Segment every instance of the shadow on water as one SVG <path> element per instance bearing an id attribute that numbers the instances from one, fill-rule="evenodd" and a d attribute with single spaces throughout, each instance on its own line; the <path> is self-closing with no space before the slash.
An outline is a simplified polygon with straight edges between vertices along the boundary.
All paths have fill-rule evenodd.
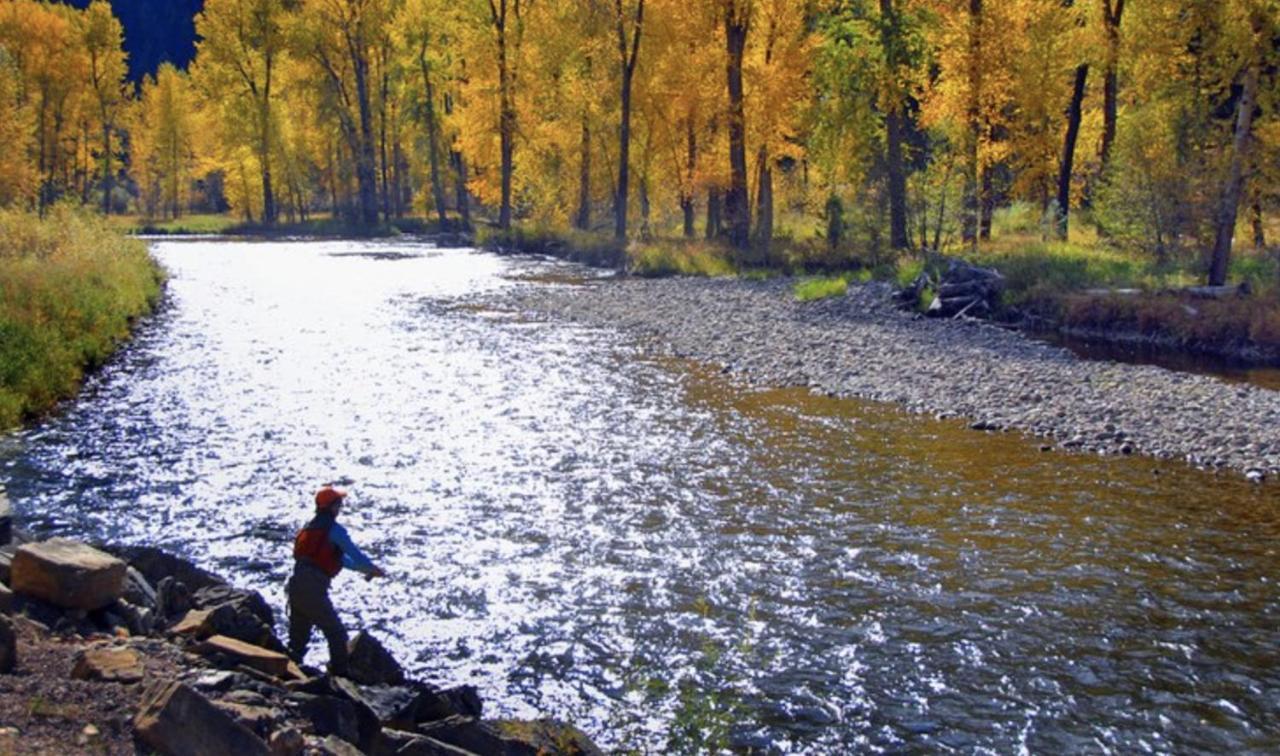
<path id="1" fill-rule="evenodd" d="M 758 748 L 769 752 L 928 751 L 1263 751 L 1280 739 L 1280 561 L 1277 489 L 1161 461 L 1041 452 L 1038 440 L 1015 434 L 982 434 L 873 403 L 820 397 L 799 389 L 752 391 L 694 363 L 649 357 L 620 334 L 473 307 L 477 296 L 510 287 L 572 284 L 573 267 L 464 252 L 355 256 L 397 250 L 392 243 L 217 244 L 157 245 L 173 276 L 167 310 L 58 417 L 0 443 L 0 476 L 22 514 L 45 530 L 165 546 L 258 590 L 279 610 L 291 532 L 307 518 L 307 494 L 319 481 L 341 480 L 355 491 L 345 518 L 355 538 L 398 577 L 385 584 L 339 578 L 334 597 L 350 623 L 374 629 L 418 673 L 442 684 L 475 683 L 498 716 L 556 715 L 577 721 L 607 746 L 655 752 Z"/>
<path id="2" fill-rule="evenodd" d="M 1033 333 L 1030 337 L 1066 348 L 1080 358 L 1088 360 L 1158 366 L 1170 370 L 1214 377 L 1233 383 L 1245 383 L 1268 389 L 1280 391 L 1280 367 L 1260 367 L 1230 360 L 1149 346 L 1121 344 L 1078 338 L 1056 333 Z"/>

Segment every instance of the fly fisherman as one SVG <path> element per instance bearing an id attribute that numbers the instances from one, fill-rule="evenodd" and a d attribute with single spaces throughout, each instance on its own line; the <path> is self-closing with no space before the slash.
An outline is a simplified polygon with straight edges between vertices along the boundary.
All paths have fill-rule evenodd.
<path id="1" fill-rule="evenodd" d="M 316 515 L 295 537 L 294 549 L 295 567 L 286 587 L 289 611 L 289 650 L 292 657 L 301 664 L 314 627 L 319 627 L 328 642 L 330 653 L 329 672 L 333 675 L 346 675 L 348 659 L 348 635 L 332 604 L 328 593 L 331 581 L 344 567 L 363 573 L 367 580 L 386 575 L 351 540 L 345 528 L 335 522 L 347 493 L 326 485 L 315 494 Z"/>

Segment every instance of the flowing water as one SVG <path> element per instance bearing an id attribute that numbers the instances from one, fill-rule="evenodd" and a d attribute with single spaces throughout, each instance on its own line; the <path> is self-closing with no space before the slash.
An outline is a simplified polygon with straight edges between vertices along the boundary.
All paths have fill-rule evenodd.
<path id="1" fill-rule="evenodd" d="M 1280 507 L 1275 488 L 1150 460 L 1041 453 L 1037 440 L 1012 434 L 982 434 L 874 404 L 817 397 L 800 390 L 748 391 L 697 365 L 645 356 L 627 336 L 478 306 L 502 287 L 571 285 L 574 268 L 413 242 L 157 242 L 155 252 L 172 273 L 167 304 L 74 403 L 35 428 L 0 440 L 0 480 L 29 524 L 40 531 L 167 547 L 264 594 L 280 608 L 292 531 L 308 518 L 310 493 L 320 482 L 341 481 L 354 492 L 344 518 L 355 539 L 396 576 L 393 582 L 335 581 L 335 600 L 351 625 L 372 628 L 418 675 L 440 684 L 475 683 L 495 716 L 555 715 L 575 721 L 610 749 L 666 750 L 1060 752 L 1266 751 L 1280 744 Z"/>

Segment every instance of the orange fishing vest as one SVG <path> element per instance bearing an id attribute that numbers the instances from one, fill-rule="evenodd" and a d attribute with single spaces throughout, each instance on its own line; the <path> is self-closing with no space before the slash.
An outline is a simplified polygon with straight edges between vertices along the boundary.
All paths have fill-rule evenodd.
<path id="1" fill-rule="evenodd" d="M 329 524 L 318 523 L 314 520 L 296 534 L 294 546 L 294 559 L 310 561 L 331 578 L 337 575 L 342 570 L 342 557 L 341 550 L 329 540 Z"/>

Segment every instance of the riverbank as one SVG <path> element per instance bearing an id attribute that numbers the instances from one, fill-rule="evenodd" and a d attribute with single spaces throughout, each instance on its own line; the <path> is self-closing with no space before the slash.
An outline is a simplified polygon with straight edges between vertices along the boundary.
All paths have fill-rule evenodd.
<path id="1" fill-rule="evenodd" d="M 600 327 L 617 327 L 637 334 L 664 352 L 712 363 L 754 385 L 807 386 L 832 396 L 857 397 L 897 403 L 914 412 L 965 419 L 977 430 L 1016 430 L 1053 440 L 1044 447 L 1115 454 L 1144 454 L 1163 459 L 1183 459 L 1197 466 L 1233 469 L 1258 480 L 1280 474 L 1280 393 L 1147 366 L 1083 361 L 1064 350 L 981 321 L 934 320 L 896 308 L 891 298 L 894 289 L 886 283 L 850 284 L 844 296 L 798 303 L 790 279 L 766 280 L 674 278 L 655 280 L 627 277 L 570 287 L 528 286 L 504 294 L 496 304 Z"/>
<path id="2" fill-rule="evenodd" d="M 126 238 L 95 214 L 54 207 L 45 218 L 14 210 L 0 211 L 0 431 L 12 427 L 76 393 L 84 373 L 103 363 L 129 334 L 134 320 L 152 310 L 159 297 L 164 275 L 140 240 Z"/>
<path id="3" fill-rule="evenodd" d="M 600 751 L 577 729 L 556 721 L 485 720 L 483 702 L 471 686 L 443 690 L 409 678 L 374 637 L 360 632 L 352 637 L 350 678 L 335 678 L 290 662 L 275 632 L 276 618 L 260 594 L 235 587 L 179 557 L 149 547 L 94 547 L 64 539 L 30 543 L 22 534 L 0 550 L 0 753 L 133 753 L 141 749 L 162 754 L 230 753 L 280 756 L 374 754 L 596 754 Z"/>

